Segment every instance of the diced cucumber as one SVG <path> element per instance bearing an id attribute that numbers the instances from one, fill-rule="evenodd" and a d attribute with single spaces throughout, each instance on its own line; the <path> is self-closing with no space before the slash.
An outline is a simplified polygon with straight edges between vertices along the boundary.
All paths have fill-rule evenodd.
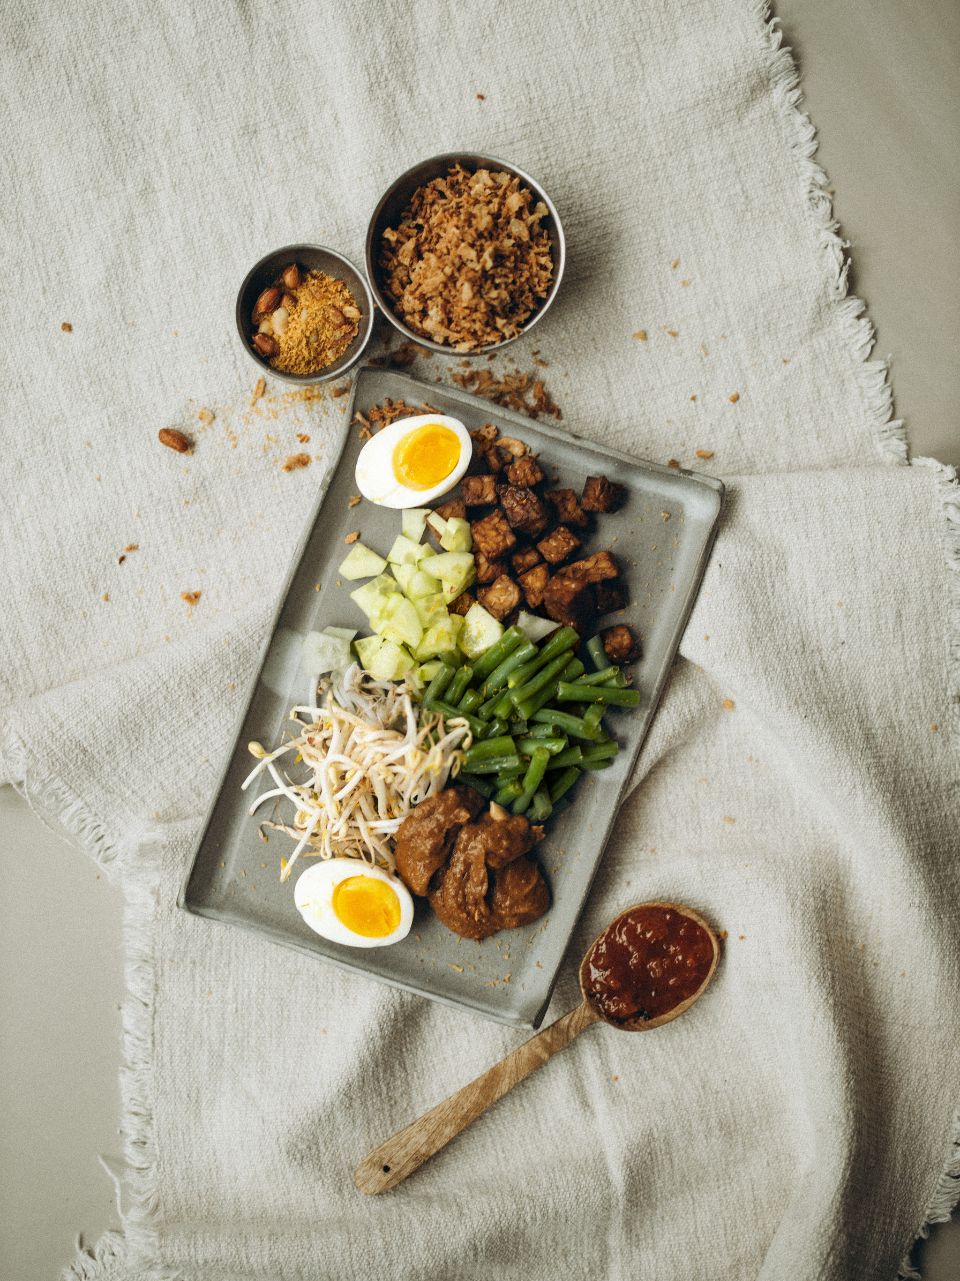
<path id="1" fill-rule="evenodd" d="M 401 531 L 403 535 L 415 543 L 419 543 L 423 534 L 427 517 L 430 509 L 424 508 L 408 508 L 401 511 Z"/>
<path id="2" fill-rule="evenodd" d="M 423 628 L 414 605 L 402 595 L 398 594 L 387 598 L 379 612 L 375 628 L 382 636 L 399 644 L 404 644 L 414 648 L 419 644 L 423 633 Z"/>
<path id="3" fill-rule="evenodd" d="M 391 564 L 406 565 L 414 565 L 429 553 L 428 549 L 402 534 L 398 534 L 386 558 Z"/>
<path id="4" fill-rule="evenodd" d="M 408 597 L 415 600 L 421 598 L 427 597 L 436 593 L 437 583 L 435 579 L 420 570 L 415 570 L 410 577 L 405 593 Z"/>
<path id="5" fill-rule="evenodd" d="M 352 629 L 340 628 L 331 626 L 322 629 L 323 634 L 332 637 L 337 637 L 342 638 L 348 641 L 352 641 L 357 636 L 357 629 Z"/>
<path id="6" fill-rule="evenodd" d="M 367 670 L 376 680 L 399 680 L 415 665 L 408 651 L 401 646 L 389 640 L 383 640 L 378 651 L 374 655 Z"/>
<path id="7" fill-rule="evenodd" d="M 393 594 L 400 594 L 400 587 L 394 579 L 385 574 L 381 574 L 350 593 L 351 598 L 369 619 L 378 613 L 386 597 Z"/>
<path id="8" fill-rule="evenodd" d="M 425 685 L 434 677 L 441 666 L 441 662 L 439 658 L 426 662 L 417 668 L 417 675 L 420 681 Z"/>
<path id="9" fill-rule="evenodd" d="M 414 598 L 413 602 L 422 625 L 426 628 L 444 620 L 449 615 L 442 593 L 434 593 L 428 596 Z M 435 588 L 436 583 L 431 580 Z"/>
<path id="10" fill-rule="evenodd" d="M 400 564 L 394 563 L 390 565 L 390 569 L 399 586 L 404 595 L 410 596 L 410 582 L 414 575 L 418 572 L 414 564 Z"/>
<path id="11" fill-rule="evenodd" d="M 473 555 L 466 552 L 445 552 L 422 559 L 420 563 L 420 570 L 443 582 L 444 588 L 458 596 L 473 581 L 475 572 Z"/>
<path id="12" fill-rule="evenodd" d="M 474 603 L 465 615 L 459 643 L 461 650 L 470 658 L 477 658 L 497 641 L 503 632 L 503 625 L 478 603 Z"/>
<path id="13" fill-rule="evenodd" d="M 383 639 L 379 636 L 374 635 L 361 638 L 354 642 L 354 646 L 360 666 L 365 670 L 370 670 L 370 665 L 384 643 Z"/>
<path id="14" fill-rule="evenodd" d="M 447 522 L 445 518 L 434 511 L 430 511 L 426 518 L 426 521 L 438 536 L 442 537 L 445 532 Z"/>
<path id="15" fill-rule="evenodd" d="M 457 615 L 450 615 L 445 619 L 434 624 L 427 629 L 415 651 L 415 657 L 422 662 L 456 648 L 463 621 Z"/>
<path id="16" fill-rule="evenodd" d="M 387 562 L 378 554 L 357 541 L 353 546 L 338 568 L 338 573 L 344 578 L 353 581 L 363 578 L 368 578 L 381 574 L 386 567 Z"/>
<path id="17" fill-rule="evenodd" d="M 456 517 L 451 517 L 447 519 L 445 532 L 440 536 L 440 546 L 449 552 L 458 553 L 470 552 L 472 547 L 472 536 L 469 522 L 464 519 Z"/>
<path id="18" fill-rule="evenodd" d="M 350 646 L 350 639 L 356 633 L 348 631 L 345 635 L 335 636 L 314 630 L 306 635 L 303 644 L 303 665 L 310 672 L 320 675 L 327 673 L 342 673 L 349 667 L 352 661 Z"/>
<path id="19" fill-rule="evenodd" d="M 554 621 L 537 616 L 521 610 L 518 616 L 516 625 L 524 634 L 529 641 L 536 643 L 553 632 L 557 630 L 558 624 Z"/>

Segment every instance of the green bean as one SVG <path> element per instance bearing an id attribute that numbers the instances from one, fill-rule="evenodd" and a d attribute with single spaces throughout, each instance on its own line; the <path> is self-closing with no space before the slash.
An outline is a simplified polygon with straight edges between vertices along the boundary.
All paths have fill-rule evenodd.
<path id="1" fill-rule="evenodd" d="M 544 749 L 539 747 L 531 754 L 530 763 L 523 777 L 523 790 L 513 803 L 511 809 L 514 814 L 522 814 L 527 809 L 542 781 L 551 755 Z"/>
<path id="2" fill-rule="evenodd" d="M 548 738 L 532 737 L 517 739 L 517 748 L 521 755 L 530 755 L 538 748 L 544 748 L 551 756 L 555 756 L 562 752 L 567 745 L 566 737 L 552 737 Z"/>
<path id="3" fill-rule="evenodd" d="M 517 716 L 511 716 L 509 723 L 509 732 L 513 737 L 526 736 L 529 728 L 528 723 L 524 718 Z"/>
<path id="4" fill-rule="evenodd" d="M 599 670 L 612 666 L 611 662 L 605 651 L 601 637 L 598 634 L 588 640 L 586 648 L 595 668 Z"/>
<path id="5" fill-rule="evenodd" d="M 456 782 L 469 786 L 488 799 L 493 795 L 494 789 L 494 785 L 485 779 L 468 773 L 461 772 L 456 778 Z"/>
<path id="6" fill-rule="evenodd" d="M 459 709 L 465 712 L 472 712 L 477 709 L 481 701 L 481 696 L 478 690 L 472 689 L 468 689 L 463 695 L 459 701 L 458 705 Z"/>
<path id="7" fill-rule="evenodd" d="M 466 721 L 475 737 L 481 736 L 486 728 L 485 723 L 458 708 L 440 699 L 434 699 L 428 702 L 424 700 L 424 706 L 431 710 L 439 712 L 448 720 L 458 718 Z"/>
<path id="8" fill-rule="evenodd" d="M 599 730 L 606 708 L 604 704 L 598 703 L 591 706 L 584 710 L 583 717 L 585 724 L 595 729 Z"/>
<path id="9" fill-rule="evenodd" d="M 477 708 L 477 713 L 481 718 L 490 719 L 495 717 L 494 709 L 502 696 L 498 690 Z"/>
<path id="10" fill-rule="evenodd" d="M 521 766 L 520 756 L 514 754 L 488 758 L 470 763 L 468 772 L 476 774 L 483 774 L 492 773 L 501 774 Z"/>
<path id="11" fill-rule="evenodd" d="M 582 759 L 582 749 L 577 745 L 572 745 L 567 747 L 564 751 L 553 757 L 550 763 L 550 769 L 556 769 L 562 767 L 568 767 L 574 765 L 579 765 Z"/>
<path id="12" fill-rule="evenodd" d="M 451 667 L 457 669 L 464 663 L 464 656 L 458 649 L 453 649 L 448 651 L 443 651 L 439 656 L 442 662 Z"/>
<path id="13" fill-rule="evenodd" d="M 499 805 L 506 805 L 518 798 L 523 789 L 521 780 L 515 777 L 501 785 L 495 793 L 493 798 Z"/>
<path id="14" fill-rule="evenodd" d="M 551 815 L 553 807 L 546 786 L 541 786 L 534 795 L 528 813 L 530 820 L 535 823 L 542 823 Z"/>
<path id="15" fill-rule="evenodd" d="M 470 769 L 474 761 L 484 760 L 493 757 L 516 754 L 516 748 L 513 738 L 509 736 L 499 736 L 486 739 L 479 743 L 475 744 L 467 751 L 464 767 Z"/>
<path id="16" fill-rule="evenodd" d="M 508 688 L 513 688 L 524 683 L 538 670 L 541 665 L 538 660 L 540 655 L 537 656 L 524 662 L 523 665 L 515 669 L 509 675 L 507 682 Z"/>
<path id="17" fill-rule="evenodd" d="M 519 709 L 523 703 L 541 690 L 553 680 L 557 679 L 569 661 L 569 656 L 565 652 L 551 661 L 524 685 L 509 691 L 509 695 L 514 705 Z"/>
<path id="18" fill-rule="evenodd" d="M 495 717 L 500 718 L 509 717 L 513 709 L 512 693 L 508 690 L 504 690 L 498 694 L 497 700 L 494 704 L 493 709 L 493 713 Z"/>
<path id="19" fill-rule="evenodd" d="M 611 666 L 579 677 L 577 683 L 585 685 L 613 685 L 619 687 L 625 687 L 628 683 L 627 679 L 619 668 Z"/>
<path id="20" fill-rule="evenodd" d="M 501 661 L 488 675 L 483 684 L 483 693 L 490 693 L 504 686 L 513 672 L 527 664 L 537 652 L 532 642 L 524 641 Z"/>
<path id="21" fill-rule="evenodd" d="M 547 724 L 536 724 L 529 727 L 528 733 L 530 737 L 539 738 L 546 738 L 555 737 L 553 727 Z"/>
<path id="22" fill-rule="evenodd" d="M 458 706 L 471 681 L 473 670 L 469 664 L 465 664 L 457 670 L 446 692 L 446 701 Z"/>
<path id="23" fill-rule="evenodd" d="M 572 648 L 578 643 L 579 639 L 578 633 L 573 629 L 568 627 L 562 627 L 553 634 L 540 651 L 540 656 L 543 661 L 548 662 L 561 653 Z"/>
<path id="24" fill-rule="evenodd" d="M 558 681 L 552 681 L 537 694 L 525 700 L 521 710 L 528 719 L 533 713 L 551 702 L 554 698 Z M 571 658 L 559 675 L 560 679 L 573 680 L 583 672 L 583 665 L 577 658 Z"/>
<path id="25" fill-rule="evenodd" d="M 584 763 L 613 758 L 619 753 L 620 745 L 612 739 L 602 743 L 593 744 L 586 748 L 582 749 L 582 759 Z"/>
<path id="26" fill-rule="evenodd" d="M 558 686 L 557 697 L 560 702 L 574 701 L 579 702 L 603 702 L 609 705 L 628 707 L 637 706 L 641 700 L 639 691 L 632 689 L 621 689 L 605 686 L 589 686 L 561 681 Z"/>
<path id="27" fill-rule="evenodd" d="M 596 760 L 592 761 L 584 760 L 581 767 L 585 770 L 596 771 L 608 768 L 614 763 L 609 758 L 604 760 Z"/>
<path id="28" fill-rule="evenodd" d="M 509 728 L 507 722 L 498 718 L 489 722 L 486 738 L 493 738 L 503 736 L 507 734 Z"/>
<path id="29" fill-rule="evenodd" d="M 514 671 L 508 682 L 509 688 L 516 688 L 527 683 L 530 678 L 560 655 L 572 648 L 575 641 L 566 640 L 560 651 L 548 652 L 549 646 L 545 645 L 539 652 L 524 665 L 524 673 Z"/>
<path id="30" fill-rule="evenodd" d="M 555 805 L 576 782 L 580 776 L 581 771 L 575 766 L 571 766 L 563 771 L 551 786 L 549 793 L 551 802 Z"/>
<path id="31" fill-rule="evenodd" d="M 525 635 L 514 625 L 507 629 L 501 636 L 474 664 L 474 680 L 479 683 L 514 649 L 526 640 Z"/>
<path id="32" fill-rule="evenodd" d="M 583 719 L 572 714 L 551 708 L 543 708 L 534 713 L 532 718 L 535 722 L 553 725 L 558 730 L 572 737 L 594 741 L 599 737 L 597 729 L 585 724 Z"/>
<path id="33" fill-rule="evenodd" d="M 424 694 L 423 703 L 429 706 L 430 700 L 441 698 L 454 676 L 455 670 L 452 665 L 442 663 L 439 669 L 433 677 Z"/>

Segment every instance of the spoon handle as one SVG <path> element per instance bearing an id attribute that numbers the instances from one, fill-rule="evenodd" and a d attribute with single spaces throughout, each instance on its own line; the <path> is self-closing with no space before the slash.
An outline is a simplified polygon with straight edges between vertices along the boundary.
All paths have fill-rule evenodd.
<path id="1" fill-rule="evenodd" d="M 368 1154 L 357 1167 L 354 1177 L 359 1190 L 369 1195 L 382 1193 L 402 1182 L 512 1088 L 543 1065 L 553 1054 L 562 1049 L 598 1017 L 590 1006 L 584 1002 L 528 1040 L 488 1070 L 435 1106 Z"/>

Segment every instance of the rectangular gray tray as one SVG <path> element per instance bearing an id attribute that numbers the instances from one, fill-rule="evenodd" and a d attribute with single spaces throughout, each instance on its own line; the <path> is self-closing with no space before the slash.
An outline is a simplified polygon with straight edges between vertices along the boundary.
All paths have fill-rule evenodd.
<path id="1" fill-rule="evenodd" d="M 253 765 L 245 744 L 255 739 L 269 746 L 280 741 L 290 707 L 305 700 L 308 685 L 293 661 L 297 636 L 325 626 L 366 627 L 366 621 L 348 595 L 354 584 L 338 581 L 336 569 L 346 552 L 345 534 L 359 528 L 364 543 L 384 553 L 399 530 L 399 513 L 365 503 L 350 509 L 348 499 L 356 491 L 354 470 L 361 443 L 352 424 L 297 555 L 213 804 L 178 902 L 192 913 L 260 932 L 279 942 L 403 988 L 521 1028 L 540 1025 L 564 954 L 673 661 L 715 538 L 724 487 L 718 479 L 636 460 L 452 388 L 429 384 L 392 370 L 365 367 L 356 378 L 350 417 L 390 397 L 457 417 L 472 431 L 487 421 L 530 444 L 551 476 L 579 491 L 587 475 L 605 473 L 628 487 L 629 498 L 622 511 L 601 518 L 588 549 L 610 548 L 620 560 L 632 604 L 613 620 L 630 622 L 643 638 L 643 658 L 635 667 L 635 684 L 643 699 L 635 711 L 608 714 L 608 721 L 623 747 L 612 768 L 584 776 L 577 785 L 574 804 L 550 822 L 538 854 L 551 888 L 552 907 L 541 922 L 476 943 L 450 933 L 419 898 L 412 932 L 402 943 L 381 949 L 353 949 L 325 941 L 308 929 L 293 904 L 294 874 L 285 885 L 279 882 L 279 859 L 293 843 L 275 832 L 266 846 L 258 836 L 258 820 L 248 815 L 251 793 L 241 793 L 240 784 Z"/>

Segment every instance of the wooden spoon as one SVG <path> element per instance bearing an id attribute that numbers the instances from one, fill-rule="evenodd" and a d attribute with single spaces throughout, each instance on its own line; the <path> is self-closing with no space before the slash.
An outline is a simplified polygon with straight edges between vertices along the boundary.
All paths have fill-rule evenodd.
<path id="1" fill-rule="evenodd" d="M 697 991 L 659 1017 L 614 1022 L 592 1003 L 587 993 L 586 968 L 591 952 L 606 930 L 594 941 L 581 963 L 579 974 L 583 1002 L 513 1051 L 498 1063 L 382 1143 L 362 1160 L 355 1172 L 355 1184 L 361 1192 L 375 1196 L 401 1183 L 518 1083 L 529 1076 L 591 1024 L 602 1020 L 622 1031 L 643 1031 L 658 1027 L 680 1016 L 701 996 L 714 975 L 719 957 L 719 941 L 708 923 L 692 908 L 669 902 L 654 902 L 635 905 L 617 917 L 615 922 L 639 908 L 669 909 L 694 921 L 705 930 L 712 944 L 712 958 L 706 975 Z"/>

